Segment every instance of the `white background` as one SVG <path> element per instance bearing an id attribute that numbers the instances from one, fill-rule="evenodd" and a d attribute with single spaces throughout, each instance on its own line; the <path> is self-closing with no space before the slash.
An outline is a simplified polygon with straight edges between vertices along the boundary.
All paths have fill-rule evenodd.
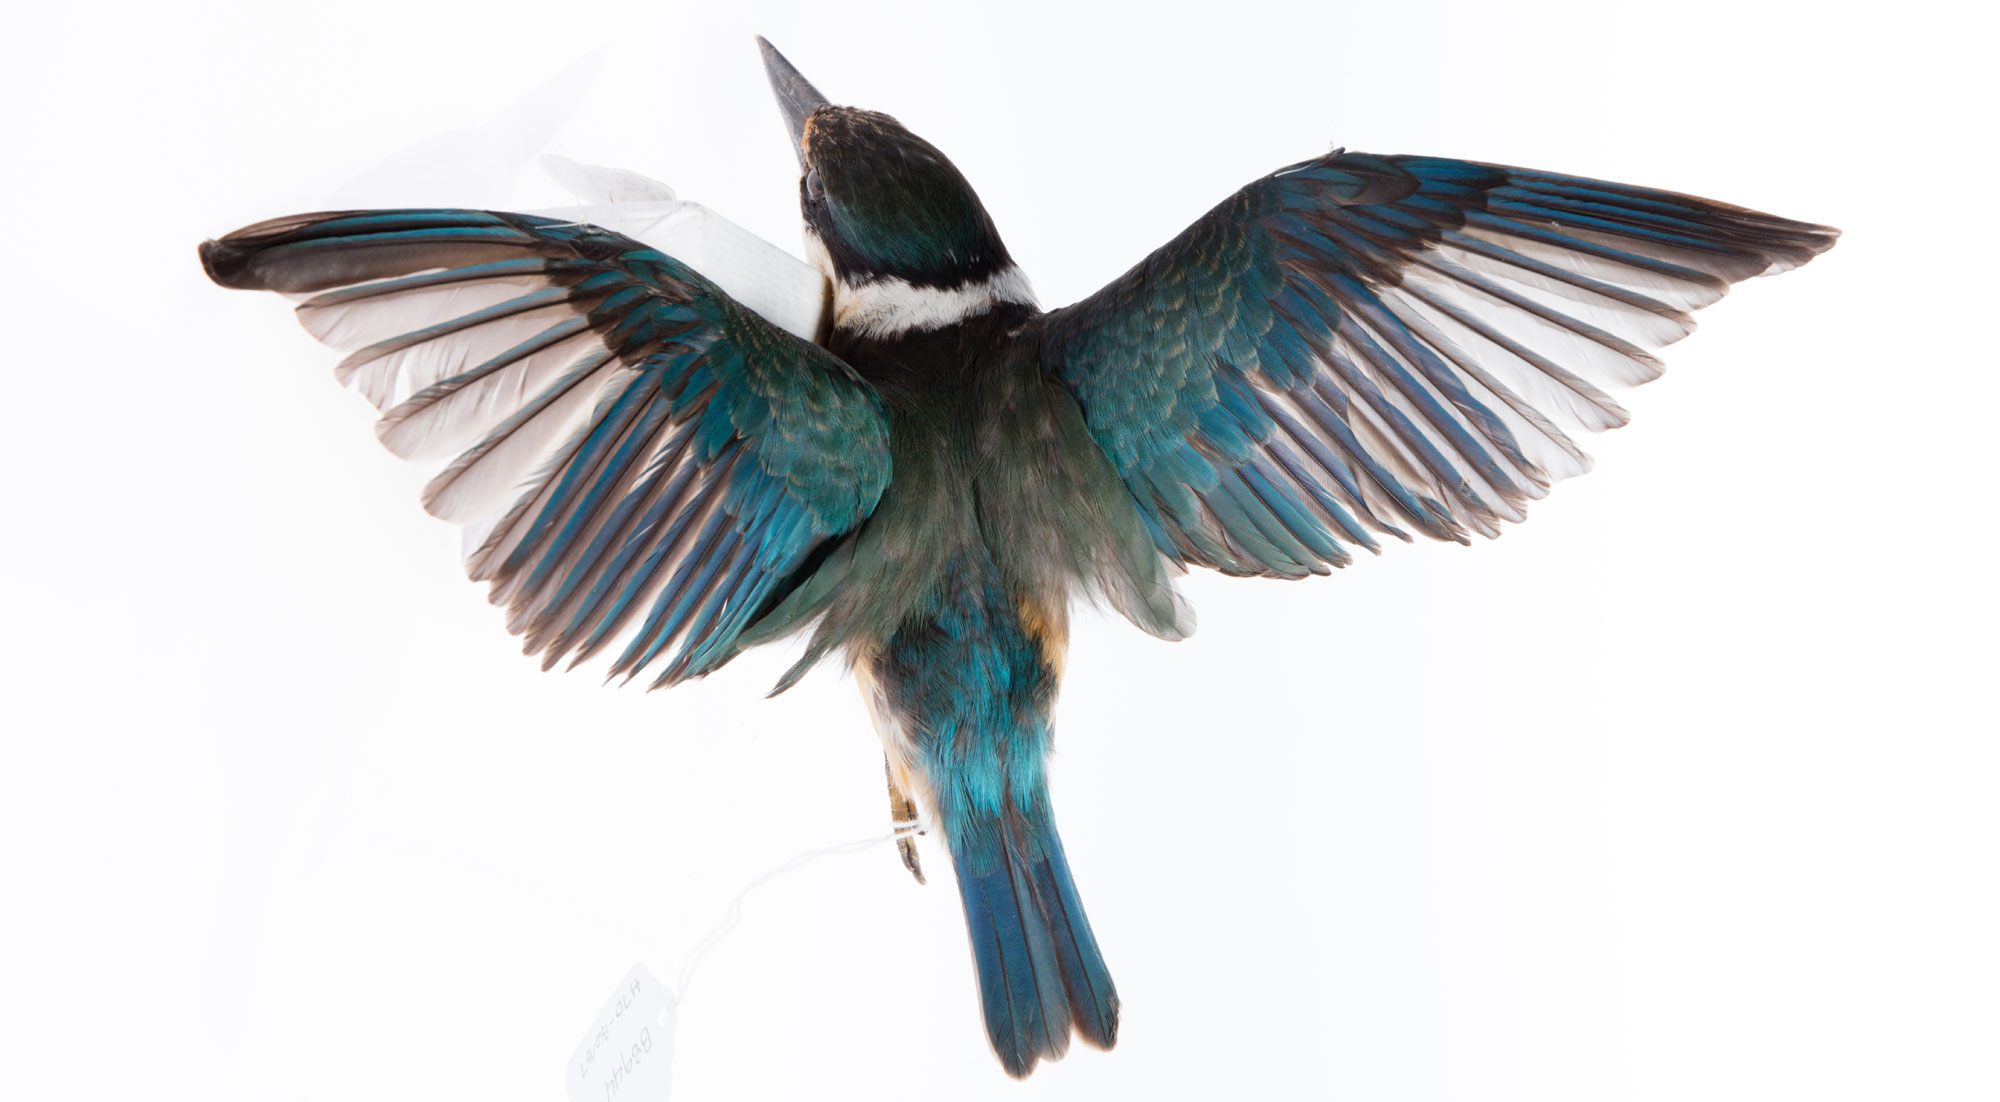
<path id="1" fill-rule="evenodd" d="M 1125 1003 L 1121 1042 L 1008 1083 L 985 1048 L 957 900 L 938 852 L 920 889 L 885 848 L 822 859 L 760 888 L 694 977 L 678 1034 L 677 1099 L 1251 1097 L 1377 1100 L 1992 1099 L 2000 1089 L 1993 733 L 1991 118 L 1980 31 L 1918 5 L 1532 2 L 1153 6 L 1136 15 L 1084 5 L 470 4 L 78 5 L 10 19 L 7 314 L 4 759 L 0 759 L 0 1097 L 27 1099 L 559 1099 L 565 1058 L 633 960 L 669 978 L 751 878 L 798 853 L 885 830 L 880 757 L 852 685 L 832 667 L 772 702 L 760 696 L 791 655 L 777 647 L 666 695 L 537 672 L 459 570 L 455 534 L 417 509 L 421 473 L 392 461 L 281 301 L 208 286 L 194 246 L 251 220 L 337 205 L 553 206 L 565 197 L 529 164 L 543 150 L 643 171 L 796 251 L 795 169 L 750 36 L 764 32 L 833 99 L 888 110 L 956 158 L 1050 306 L 1088 294 L 1243 182 L 1330 145 L 1497 160 L 1688 191 L 1843 227 L 1843 244 L 1803 271 L 1741 287 L 1670 353 L 1668 378 L 1626 398 L 1636 424 L 1590 445 L 1601 462 L 1496 544 L 1405 547 L 1307 584 L 1188 578 L 1202 632 L 1175 646 L 1083 614 L 1060 714 L 1056 801 L 1078 881 Z"/>

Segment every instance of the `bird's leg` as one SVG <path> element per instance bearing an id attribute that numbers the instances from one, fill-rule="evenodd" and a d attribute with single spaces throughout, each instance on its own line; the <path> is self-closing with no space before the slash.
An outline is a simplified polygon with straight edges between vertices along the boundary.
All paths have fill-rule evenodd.
<path id="1" fill-rule="evenodd" d="M 885 754 L 885 773 L 890 804 L 892 826 L 896 832 L 898 849 L 903 863 L 919 884 L 926 883 L 914 841 L 915 836 L 925 832 L 921 829 L 917 806 L 897 780 L 893 766 Z"/>

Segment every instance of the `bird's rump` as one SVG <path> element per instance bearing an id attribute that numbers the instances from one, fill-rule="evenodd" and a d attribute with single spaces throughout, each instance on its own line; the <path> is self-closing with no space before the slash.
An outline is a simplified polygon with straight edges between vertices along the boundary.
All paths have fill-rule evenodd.
<path id="1" fill-rule="evenodd" d="M 383 411 L 377 436 L 406 459 L 455 457 L 424 490 L 430 512 L 465 526 L 468 571 L 510 610 L 509 625 L 549 665 L 568 654 L 578 661 L 623 641 L 611 672 L 630 675 L 681 643 L 655 683 L 666 684 L 714 670 L 737 652 L 740 633 L 777 600 L 819 546 L 856 526 L 874 506 L 889 478 L 887 431 L 879 399 L 842 361 L 749 310 L 689 265 L 637 241 L 583 222 L 470 210 L 404 210 L 306 215 L 254 225 L 202 246 L 203 264 L 218 284 L 280 291 L 300 300 L 297 313 L 312 335 L 347 354 L 337 373 Z"/>
<path id="2" fill-rule="evenodd" d="M 1166 556 L 1232 573 L 1295 577 L 1346 564 L 1349 545 L 1378 550 L 1374 532 L 1410 539 L 1407 529 L 1462 543 L 1473 530 L 1492 537 L 1556 480 L 1586 470 L 1589 461 L 1567 432 L 1620 426 L 1627 416 L 1604 388 L 1647 382 L 1661 370 L 1650 352 L 1692 331 L 1690 312 L 1719 299 L 1732 281 L 1801 265 L 1833 244 L 1838 231 L 1674 193 L 1472 162 L 1338 152 L 1275 172 L 1240 190 L 1108 287 L 1045 320 L 1045 367 L 1077 396 L 1095 440 L 1112 458 Z"/>

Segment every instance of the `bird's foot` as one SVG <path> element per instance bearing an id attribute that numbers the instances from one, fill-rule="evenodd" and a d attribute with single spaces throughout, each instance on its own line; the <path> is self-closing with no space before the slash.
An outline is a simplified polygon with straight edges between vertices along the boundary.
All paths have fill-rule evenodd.
<path id="1" fill-rule="evenodd" d="M 903 864 L 919 884 L 926 883 L 915 844 L 915 838 L 925 833 L 920 823 L 913 819 L 892 821 L 898 848 Z"/>
<path id="2" fill-rule="evenodd" d="M 924 833 L 916 805 L 897 780 L 895 771 L 885 755 L 885 772 L 890 803 L 891 821 L 902 862 L 919 884 L 926 883 L 915 844 L 915 837 Z"/>

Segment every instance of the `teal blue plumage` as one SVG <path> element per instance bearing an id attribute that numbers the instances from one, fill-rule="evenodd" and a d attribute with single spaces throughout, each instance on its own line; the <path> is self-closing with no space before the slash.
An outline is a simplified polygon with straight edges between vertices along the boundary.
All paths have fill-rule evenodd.
<path id="1" fill-rule="evenodd" d="M 893 818 L 918 821 L 941 842 L 959 883 L 989 1042 L 1012 1076 L 1066 1054 L 1072 1036 L 1106 1049 L 1116 1041 L 1120 1001 L 1079 896 L 1049 801 L 1047 770 L 1072 602 L 1096 601 L 1165 640 L 1194 628 L 1172 577 L 1189 566 L 1288 579 L 1324 573 L 1393 538 L 1491 536 L 1588 460 L 1569 435 L 1625 423 L 1608 389 L 1654 378 L 1655 356 L 1736 280 L 1801 265 L 1833 244 L 1833 230 L 1656 189 L 1448 159 L 1334 152 L 1258 178 L 1092 297 L 1044 314 L 970 186 L 941 152 L 884 114 L 831 105 L 766 43 L 766 61 L 799 156 L 801 209 L 831 324 L 797 337 L 670 253 L 596 226 L 500 212 L 423 210 L 313 214 L 258 224 L 202 246 L 203 265 L 219 284 L 292 294 L 310 331 L 347 354 L 337 372 L 385 412 L 377 434 L 399 456 L 453 458 L 425 492 L 426 508 L 467 528 L 468 567 L 545 665 L 607 653 L 610 673 L 669 685 L 716 670 L 748 646 L 804 634 L 806 648 L 778 691 L 833 654 L 851 665 L 884 746 Z"/>
<path id="2" fill-rule="evenodd" d="M 997 1053 L 1011 1074 L 1024 1075 L 1040 1057 L 1061 1058 L 1074 1027 L 1086 1040 L 1105 1048 L 1114 1042 L 1117 1020 L 1116 992 L 1076 894 L 1052 815 L 1045 772 L 1061 661 L 1032 636 L 989 548 L 976 544 L 947 560 L 938 587 L 870 658 L 869 679 L 881 687 L 888 710 L 909 731 L 918 769 L 932 789 L 935 810 L 957 877 L 980 981 L 983 1009 Z"/>
<path id="3" fill-rule="evenodd" d="M 307 295 L 299 309 L 308 319 L 409 295 L 524 281 L 540 285 L 488 307 L 365 345 L 342 361 L 347 373 L 462 332 L 529 318 L 525 338 L 385 405 L 384 440 L 422 420 L 449 421 L 448 404 L 477 406 L 475 387 L 493 384 L 564 341 L 586 346 L 504 419 L 472 417 L 474 432 L 445 423 L 434 430 L 466 448 L 427 490 L 427 506 L 452 519 L 486 521 L 489 530 L 469 563 L 511 613 L 509 624 L 550 665 L 568 654 L 581 661 L 636 625 L 611 671 L 632 674 L 681 642 L 654 682 L 662 686 L 715 669 L 736 653 L 738 636 L 816 548 L 864 520 L 890 479 L 886 423 L 880 400 L 839 360 L 758 318 L 680 262 L 616 234 L 533 216 L 474 211 L 347 212 L 283 219 L 247 228 L 203 248 L 204 263 L 218 283 Z M 591 403 L 593 424 L 553 447 L 553 470 L 538 493 L 512 496 L 513 484 L 498 488 L 498 515 L 461 499 L 471 475 L 565 400 Z"/>
<path id="4" fill-rule="evenodd" d="M 1636 319 L 1654 346 L 1692 329 L 1682 304 L 1705 305 L 1737 278 L 1804 263 L 1835 239 L 1827 229 L 1671 193 L 1468 162 L 1338 152 L 1275 172 L 1238 192 L 1117 282 L 1048 318 L 1046 361 L 1088 412 L 1091 430 L 1141 504 L 1162 554 L 1232 573 L 1296 577 L 1348 562 L 1342 543 L 1377 550 L 1369 530 L 1407 539 L 1407 527 L 1463 543 L 1467 528 L 1487 533 L 1584 461 L 1567 434 L 1490 373 L 1495 365 L 1531 369 L 1586 414 L 1586 429 L 1622 423 L 1624 414 L 1597 384 L 1513 339 L 1488 314 L 1496 306 L 1564 332 L 1612 382 L 1643 382 L 1658 371 L 1648 350 L 1592 321 L 1605 308 Z M 1442 257 L 1442 248 L 1540 282 L 1535 296 Z M 1524 253 L 1553 247 L 1570 253 L 1572 268 L 1554 266 Z M 1453 282 L 1456 301 L 1410 282 L 1421 275 Z M 1369 432 L 1389 438 L 1381 447 L 1362 438 Z"/>

